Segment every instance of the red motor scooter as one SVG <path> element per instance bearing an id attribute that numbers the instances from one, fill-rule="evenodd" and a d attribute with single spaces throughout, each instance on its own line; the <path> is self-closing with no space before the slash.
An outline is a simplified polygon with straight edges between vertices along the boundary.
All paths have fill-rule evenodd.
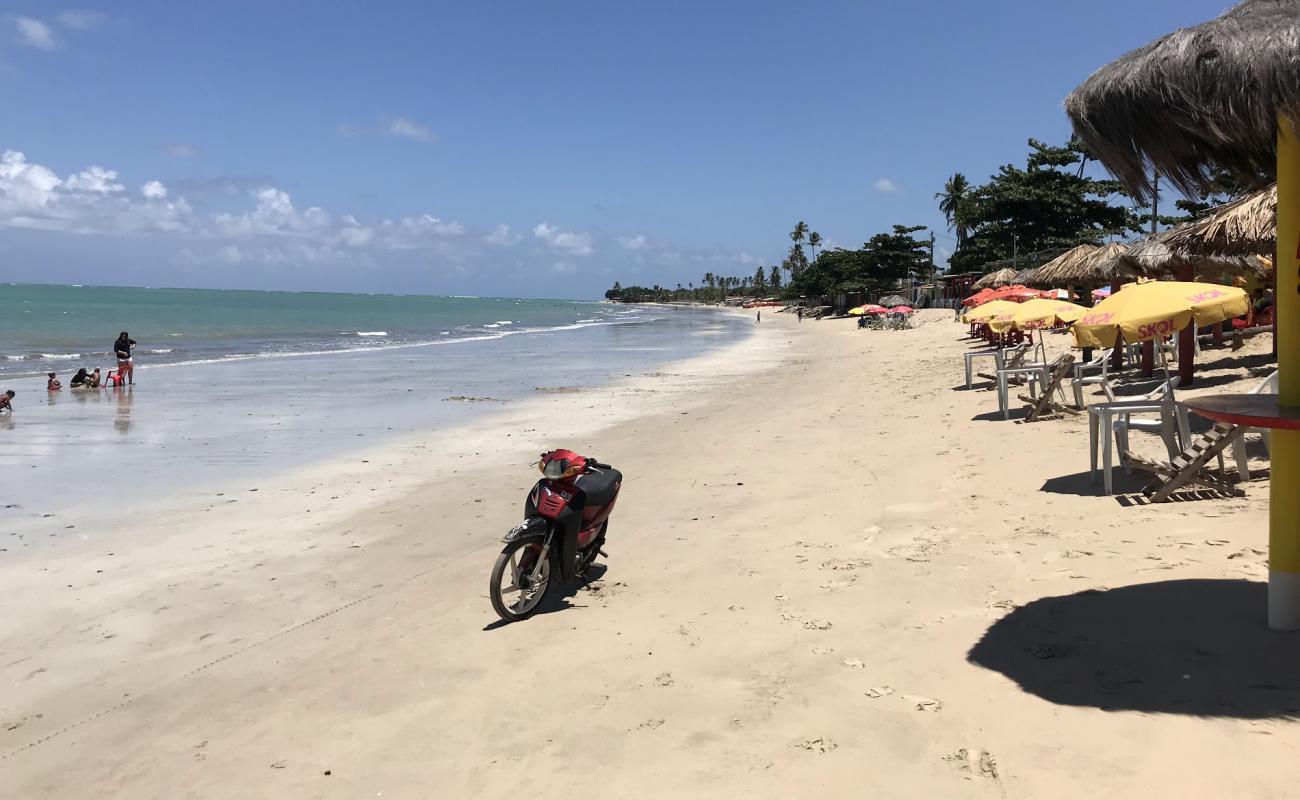
<path id="1" fill-rule="evenodd" d="M 621 487 L 622 474 L 611 466 L 563 449 L 544 453 L 537 464 L 543 475 L 527 496 L 524 522 L 504 535 L 505 544 L 490 574 L 489 594 L 494 609 L 502 619 L 511 622 L 525 619 L 538 608 L 552 582 L 569 582 L 582 576 L 586 569 L 602 553 L 610 517 Z"/>

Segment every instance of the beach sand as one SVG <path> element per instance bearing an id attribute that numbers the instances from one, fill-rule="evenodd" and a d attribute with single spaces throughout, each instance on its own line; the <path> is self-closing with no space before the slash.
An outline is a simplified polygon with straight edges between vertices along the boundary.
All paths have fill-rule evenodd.
<path id="1" fill-rule="evenodd" d="M 1300 638 L 1265 630 L 1267 481 L 1249 484 L 1247 497 L 1143 506 L 1097 495 L 1087 476 L 1087 426 L 1077 418 L 1022 425 L 997 419 L 993 393 L 961 390 L 964 327 L 940 311 L 920 313 L 911 332 L 861 332 L 845 321 L 802 322 L 771 313 L 746 343 L 597 390 L 538 396 L 449 434 L 401 440 L 364 454 L 223 494 L 188 509 L 142 511 L 138 522 L 0 561 L 6 609 L 0 628 L 0 783 L 5 797 L 739 797 L 1276 797 L 1291 794 L 1300 708 Z M 500 534 L 518 521 L 537 452 L 564 445 L 614 463 L 627 476 L 611 528 L 604 574 L 525 623 L 498 625 L 485 593 Z M 1223 376 L 1266 373 L 1268 336 L 1236 354 L 1208 350 L 1206 391 L 1244 390 Z"/>

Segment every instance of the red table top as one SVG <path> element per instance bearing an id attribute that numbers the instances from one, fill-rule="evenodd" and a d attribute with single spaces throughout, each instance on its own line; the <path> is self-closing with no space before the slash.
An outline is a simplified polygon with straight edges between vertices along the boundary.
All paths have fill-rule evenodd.
<path id="1" fill-rule="evenodd" d="M 1215 421 L 1268 429 L 1279 429 L 1300 430 L 1300 408 L 1282 408 L 1277 405 L 1277 394 L 1228 394 L 1222 395 L 1202 396 L 1181 401 L 1190 411 Z"/>

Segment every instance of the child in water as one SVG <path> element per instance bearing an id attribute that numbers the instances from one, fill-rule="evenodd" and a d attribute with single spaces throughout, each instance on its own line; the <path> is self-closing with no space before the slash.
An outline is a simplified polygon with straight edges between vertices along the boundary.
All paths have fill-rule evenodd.
<path id="1" fill-rule="evenodd" d="M 6 392 L 0 395 L 0 411 L 8 411 L 12 413 L 13 409 L 12 408 L 11 402 L 15 394 L 14 390 L 7 390 Z"/>
<path id="2" fill-rule="evenodd" d="M 50 391 L 57 391 L 61 390 L 62 386 L 61 382 L 56 378 L 56 373 L 52 372 L 48 373 L 47 390 Z"/>

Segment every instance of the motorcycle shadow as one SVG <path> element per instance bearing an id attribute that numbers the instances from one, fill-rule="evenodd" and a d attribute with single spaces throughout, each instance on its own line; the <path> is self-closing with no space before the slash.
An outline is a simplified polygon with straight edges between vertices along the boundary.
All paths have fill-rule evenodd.
<path id="1" fill-rule="evenodd" d="M 600 580 L 607 571 L 607 565 L 596 563 L 588 567 L 583 579 L 572 583 L 567 586 L 552 586 L 534 612 L 528 619 L 543 615 L 565 610 L 586 607 L 586 605 L 573 602 L 575 596 Z M 485 633 L 513 624 L 503 619 L 498 619 L 482 628 Z M 528 622 L 527 618 L 519 622 Z"/>

